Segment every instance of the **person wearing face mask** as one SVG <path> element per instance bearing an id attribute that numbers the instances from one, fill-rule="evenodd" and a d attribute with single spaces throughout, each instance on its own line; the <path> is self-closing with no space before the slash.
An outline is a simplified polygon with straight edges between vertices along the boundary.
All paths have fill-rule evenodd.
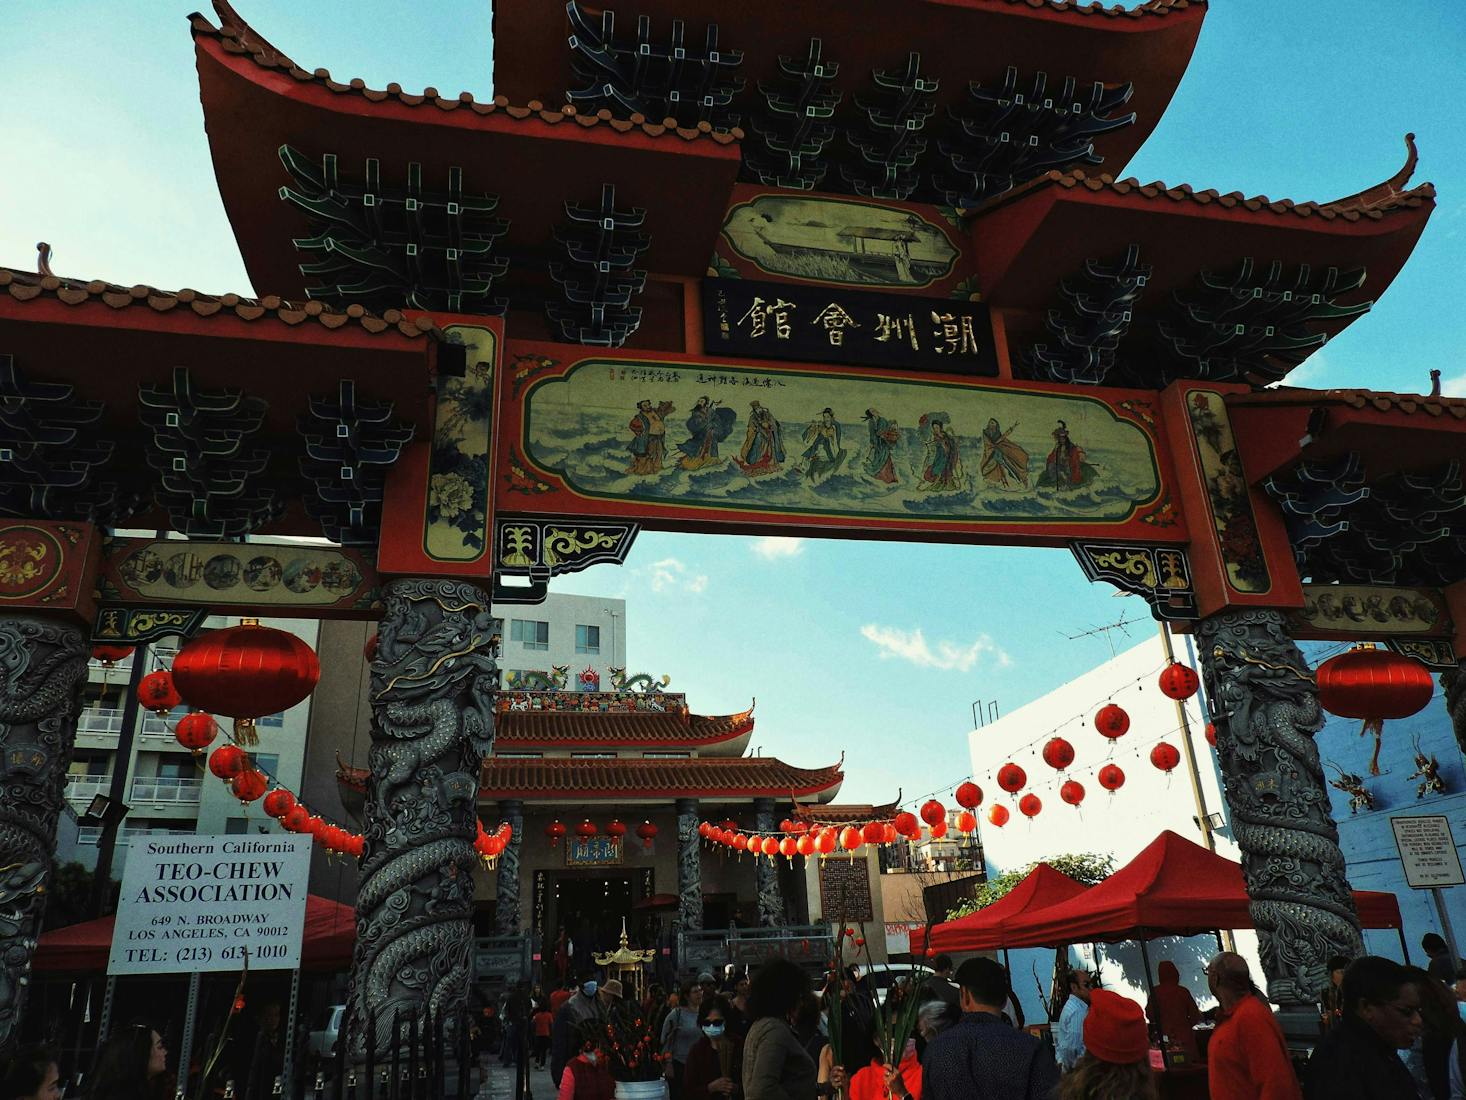
<path id="1" fill-rule="evenodd" d="M 741 1043 L 727 1030 L 731 1007 L 723 997 L 704 998 L 698 1014 L 698 1023 L 703 1035 L 689 1050 L 683 1075 L 683 1100 L 736 1100 L 741 1097 Z"/>
<path id="2" fill-rule="evenodd" d="M 579 989 L 567 1000 L 556 1014 L 551 1033 L 551 1079 L 559 1088 L 564 1067 L 575 1056 L 577 1047 L 576 1040 L 578 1026 L 588 1021 L 599 1020 L 603 1014 L 602 1002 L 598 998 L 599 984 L 593 976 L 583 978 Z"/>
<path id="3" fill-rule="evenodd" d="M 1306 1100 L 1411 1100 L 1418 1095 L 1414 1081 L 1397 1051 L 1411 1048 L 1422 1029 L 1420 992 L 1404 967 L 1392 960 L 1368 955 L 1352 963 L 1345 972 L 1342 985 L 1343 1013 L 1339 1025 L 1331 1029 L 1309 1059 L 1303 1093 Z"/>
<path id="4" fill-rule="evenodd" d="M 575 1041 L 578 1051 L 565 1065 L 560 1081 L 557 1100 L 612 1100 L 615 1090 L 615 1083 L 605 1056 L 604 1045 L 604 1033 L 600 1020 L 596 1018 L 583 1021 L 575 1028 Z"/>

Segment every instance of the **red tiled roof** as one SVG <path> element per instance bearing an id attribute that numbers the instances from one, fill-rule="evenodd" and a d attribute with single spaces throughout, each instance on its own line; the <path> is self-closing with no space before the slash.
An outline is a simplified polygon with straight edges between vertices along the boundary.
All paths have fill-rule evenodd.
<path id="1" fill-rule="evenodd" d="M 992 5 L 1023 6 L 1048 12 L 1123 17 L 1137 19 L 1149 16 L 1162 16 L 1192 8 L 1205 8 L 1208 0 L 1152 0 L 1134 7 L 1127 7 L 1117 4 L 1108 7 L 1094 0 L 986 0 Z"/>
<path id="2" fill-rule="evenodd" d="M 234 294 L 215 296 L 188 289 L 166 291 L 142 284 L 126 287 L 99 280 L 84 281 L 0 267 L 0 286 L 14 301 L 25 302 L 43 298 L 58 300 L 67 305 L 105 305 L 119 311 L 132 306 L 145 306 L 160 314 L 183 310 L 201 318 L 232 317 L 247 321 L 269 318 L 294 327 L 311 320 L 332 331 L 352 324 L 373 335 L 390 331 L 413 339 L 435 330 L 432 320 L 424 315 L 411 320 L 395 309 L 376 316 L 355 303 L 340 311 L 316 301 L 293 303 L 274 295 L 256 299 Z"/>
<path id="3" fill-rule="evenodd" d="M 837 825 L 892 820 L 900 810 L 900 801 L 881 805 L 867 804 L 834 804 L 815 806 L 795 806 L 795 818 L 812 824 Z"/>
<path id="4" fill-rule="evenodd" d="M 799 769 L 773 757 L 590 760 L 559 758 L 523 759 L 490 758 L 483 763 L 481 796 L 492 798 L 521 797 L 580 799 L 612 794 L 662 798 L 689 797 L 809 797 L 837 790 L 844 777 L 839 764 L 819 769 Z"/>
<path id="5" fill-rule="evenodd" d="M 1466 398 L 1454 398 L 1435 395 L 1416 395 L 1358 389 L 1313 390 L 1279 387 L 1248 394 L 1238 394 L 1228 398 L 1228 405 L 1316 406 L 1330 404 L 1340 404 L 1355 408 L 1407 414 L 1423 414 L 1435 417 L 1445 416 L 1466 422 Z"/>
<path id="6" fill-rule="evenodd" d="M 535 744 L 634 744 L 651 748 L 666 746 L 683 747 L 723 742 L 751 733 L 755 721 L 751 710 L 724 716 L 681 715 L 668 712 L 584 712 L 537 710 L 500 712 L 496 720 L 496 742 L 519 746 Z"/>
<path id="7" fill-rule="evenodd" d="M 281 71 L 300 83 L 312 83 L 338 94 L 358 96 L 373 103 L 391 99 L 411 108 L 428 104 L 443 112 L 461 110 L 481 115 L 501 113 L 515 120 L 535 118 L 551 125 L 572 122 L 586 129 L 604 125 L 621 134 L 635 129 L 652 138 L 672 133 L 686 140 L 708 137 L 718 144 L 729 144 L 741 140 L 744 132 L 736 127 L 727 132 L 716 132 L 706 121 L 693 128 L 679 127 L 673 118 L 659 123 L 637 114 L 626 120 L 614 118 L 609 110 L 585 115 L 569 104 L 551 109 L 533 99 L 524 107 L 511 106 L 504 96 L 482 103 L 466 90 L 453 98 L 441 96 L 436 88 L 426 88 L 421 95 L 406 92 L 394 81 L 384 90 L 371 89 L 358 77 L 344 83 L 334 80 L 324 67 L 307 71 L 263 38 L 224 0 L 213 0 L 213 6 L 222 26 L 215 28 L 200 12 L 189 15 L 193 35 L 218 39 L 224 52 L 249 56 L 260 68 Z"/>

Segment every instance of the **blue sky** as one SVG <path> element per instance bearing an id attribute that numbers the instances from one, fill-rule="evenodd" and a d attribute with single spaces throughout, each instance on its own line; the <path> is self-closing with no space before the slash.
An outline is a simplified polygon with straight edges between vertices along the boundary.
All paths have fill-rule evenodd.
<path id="1" fill-rule="evenodd" d="M 740 708 L 757 695 L 759 748 L 805 766 L 831 762 L 846 751 L 848 801 L 919 795 L 962 779 L 972 702 L 995 701 L 1008 712 L 1110 655 L 1105 637 L 1065 638 L 1123 618 L 1142 619 L 1127 629 L 1135 641 L 1152 631 L 1144 605 L 1086 582 L 1066 551 L 646 534 L 621 570 L 603 567 L 563 582 L 561 590 L 626 596 L 632 665 L 671 678 L 705 713 Z M 1466 261 L 1466 160 L 1457 87 L 1466 50 L 1466 7 L 1440 0 L 1383 7 L 1372 0 L 1216 0 L 1181 91 L 1126 175 L 1299 200 L 1337 198 L 1389 177 L 1403 160 L 1402 134 L 1416 131 L 1422 153 L 1419 173 L 1440 188 L 1439 206 L 1411 262 L 1373 311 L 1294 374 L 1301 383 L 1421 392 L 1433 367 L 1442 370 L 1451 390 L 1466 396 L 1466 319 L 1458 289 Z M 217 195 L 200 111 L 186 4 L 49 1 L 0 8 L 0 140 L 8 165 L 0 180 L 0 264 L 30 268 L 37 239 L 51 241 L 60 274 L 219 292 L 251 289 Z M 364 0 L 237 0 L 240 12 L 300 64 L 368 82 L 488 94 L 492 85 L 489 3 Z"/>

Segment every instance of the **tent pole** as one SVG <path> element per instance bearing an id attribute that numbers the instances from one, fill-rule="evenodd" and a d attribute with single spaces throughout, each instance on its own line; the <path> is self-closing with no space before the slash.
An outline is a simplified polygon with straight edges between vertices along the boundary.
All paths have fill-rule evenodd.
<path id="1" fill-rule="evenodd" d="M 1403 925 L 1397 928 L 1397 932 L 1402 950 L 1403 961 L 1407 965 L 1411 964 L 1408 946 L 1403 930 Z"/>
<path id="2" fill-rule="evenodd" d="M 1152 979 L 1151 966 L 1146 945 L 1146 940 L 1142 938 L 1138 941 L 1145 971 L 1145 981 L 1148 997 L 1153 997 L 1154 993 L 1154 989 Z"/>

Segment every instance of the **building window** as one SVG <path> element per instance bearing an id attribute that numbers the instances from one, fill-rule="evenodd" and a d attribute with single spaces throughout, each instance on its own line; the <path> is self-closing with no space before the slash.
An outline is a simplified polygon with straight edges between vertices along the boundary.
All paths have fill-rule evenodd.
<path id="1" fill-rule="evenodd" d="M 691 759 L 691 752 L 667 751 L 647 751 L 643 753 L 643 757 L 647 759 Z"/>
<path id="2" fill-rule="evenodd" d="M 600 654 L 600 627 L 593 625 L 576 625 L 575 651 L 579 654 Z"/>
<path id="3" fill-rule="evenodd" d="M 279 728 L 283 727 L 283 723 L 284 716 L 282 712 L 270 715 L 264 716 L 255 719 L 255 724 L 260 727 Z"/>
<path id="4" fill-rule="evenodd" d="M 516 619 L 511 621 L 511 641 L 521 643 L 526 649 L 547 650 L 549 646 L 549 625 L 548 621 L 520 620 Z"/>
<path id="5" fill-rule="evenodd" d="M 616 759 L 618 755 L 614 752 L 571 752 L 571 759 Z"/>
<path id="6" fill-rule="evenodd" d="M 254 766 L 271 778 L 278 780 L 279 754 L 265 754 L 257 753 L 253 755 Z"/>
<path id="7" fill-rule="evenodd" d="M 156 767 L 155 776 L 159 778 L 182 779 L 196 777 L 199 768 L 192 760 L 185 762 L 176 760 L 160 759 Z"/>
<path id="8" fill-rule="evenodd" d="M 248 819 L 241 817 L 231 817 L 226 819 L 225 826 L 225 835 L 232 835 L 247 834 L 250 830 L 250 823 Z"/>

